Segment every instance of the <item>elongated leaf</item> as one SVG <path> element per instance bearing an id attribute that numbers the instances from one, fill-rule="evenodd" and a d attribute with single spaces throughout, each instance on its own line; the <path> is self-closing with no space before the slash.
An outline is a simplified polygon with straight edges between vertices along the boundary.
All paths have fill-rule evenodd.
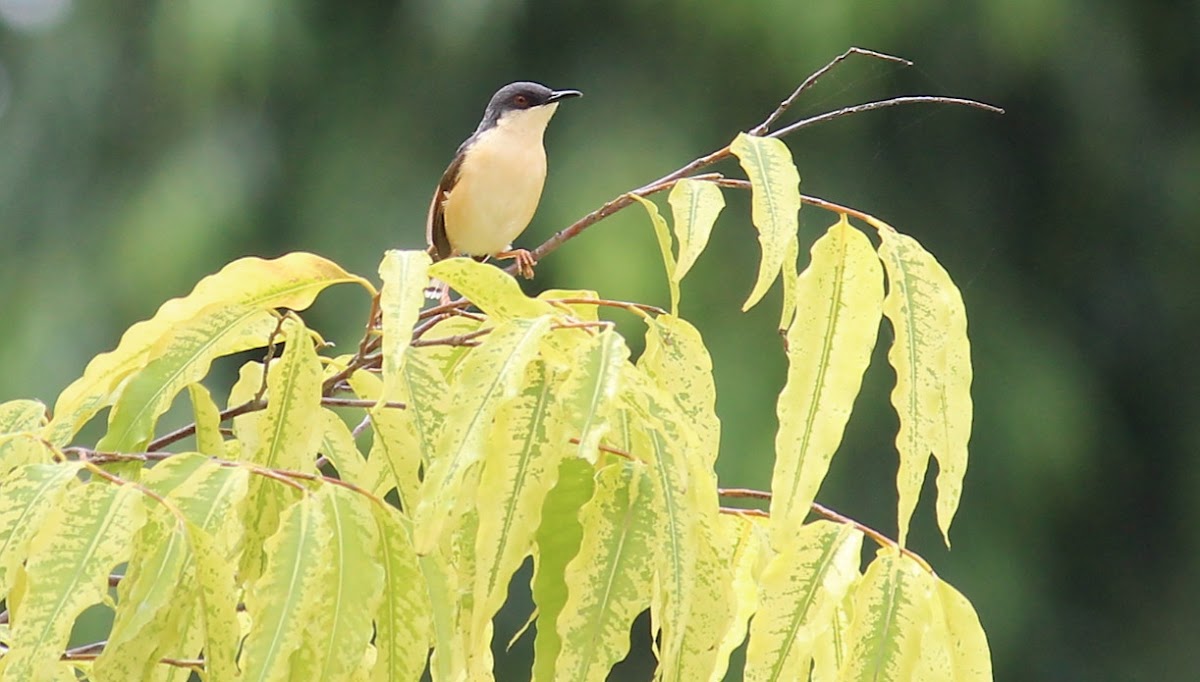
<path id="1" fill-rule="evenodd" d="M 100 679 L 123 680 L 147 679 L 158 664 L 157 652 L 166 633 L 165 628 L 171 607 L 180 607 L 189 595 L 192 577 L 184 578 L 187 573 L 194 573 L 194 568 L 189 567 L 192 552 L 183 521 L 171 515 L 165 508 L 152 508 L 148 519 L 134 540 L 133 553 L 118 589 L 118 600 L 113 624 L 103 651 L 94 663 L 93 672 Z"/>
<path id="2" fill-rule="evenodd" d="M 612 665 L 626 656 L 629 646 L 629 629 L 634 619 L 649 603 L 653 569 L 656 515 L 651 483 L 642 465 L 625 462 L 606 467 L 597 472 L 594 497 L 579 511 L 583 534 L 579 552 L 567 567 L 565 579 L 568 597 L 557 619 L 557 630 L 562 643 L 556 666 L 556 679 L 585 680 L 605 680 Z"/>
<path id="3" fill-rule="evenodd" d="M 144 474 L 142 484 L 151 490 L 168 498 L 191 523 L 211 534 L 229 535 L 224 548 L 231 552 L 239 537 L 240 524 L 233 522 L 237 506 L 241 504 L 247 493 L 249 472 L 241 467 L 223 466 L 208 457 L 195 453 L 180 453 L 160 462 Z"/>
<path id="4" fill-rule="evenodd" d="M 941 265 L 912 238 L 889 229 L 879 229 L 882 241 L 878 252 L 888 273 L 889 290 L 882 309 L 894 328 L 895 339 L 887 357 L 898 375 L 891 400 L 901 420 L 896 442 L 901 458 L 897 475 L 899 527 L 899 542 L 903 545 L 924 478 L 931 452 L 939 461 L 937 517 L 945 539 L 949 545 L 948 531 L 958 504 L 967 461 L 972 415 L 970 388 L 972 374 L 965 313 L 960 294 Z"/>
<path id="5" fill-rule="evenodd" d="M 167 410 L 178 393 L 207 374 L 212 361 L 219 356 L 263 346 L 278 322 L 271 313 L 246 305 L 232 305 L 216 303 L 198 312 L 196 316 L 173 327 L 149 352 L 154 358 L 132 376 L 121 391 L 109 416 L 109 430 L 96 447 L 116 451 L 136 451 L 144 448 L 151 438 L 158 418 Z"/>
<path id="6" fill-rule="evenodd" d="M 194 383 L 187 386 L 189 397 L 193 407 L 193 413 L 196 426 L 196 450 L 205 454 L 216 457 L 223 457 L 225 453 L 224 441 L 220 431 L 220 420 L 219 411 L 208 390 L 202 384 Z"/>
<path id="7" fill-rule="evenodd" d="M 447 283 L 487 314 L 498 321 L 537 317 L 555 313 L 554 308 L 549 303 L 527 297 L 522 293 L 516 280 L 499 268 L 476 262 L 469 258 L 450 258 L 435 263 L 429 269 L 428 274 Z"/>
<path id="8" fill-rule="evenodd" d="M 606 328 L 600 333 L 585 340 L 577 352 L 575 364 L 562 386 L 561 392 L 564 397 L 566 438 L 578 438 L 576 454 L 595 463 L 600 442 L 609 429 L 608 419 L 619 391 L 622 371 L 629 357 L 629 351 L 620 335 L 611 328 Z"/>
<path id="9" fill-rule="evenodd" d="M 680 291 L 679 282 L 680 278 L 676 277 L 677 265 L 673 251 L 671 235 L 665 220 L 661 215 L 656 205 L 649 200 L 637 195 L 630 195 L 645 207 L 651 220 L 666 270 L 670 296 L 672 314 L 678 314 L 678 309 L 680 298 Z"/>
<path id="10" fill-rule="evenodd" d="M 813 245 L 811 263 L 797 281 L 796 322 L 788 333 L 789 375 L 776 407 L 780 425 L 776 438 L 776 461 L 773 475 L 771 512 L 774 542 L 779 543 L 803 523 L 841 439 L 877 338 L 883 297 L 882 272 L 869 240 L 843 218 Z"/>
<path id="11" fill-rule="evenodd" d="M 827 627 L 818 637 L 813 647 L 813 661 L 812 682 L 839 682 L 838 672 L 845 663 L 850 653 L 848 638 L 852 622 L 851 611 L 855 586 L 851 586 L 850 593 L 834 611 Z"/>
<path id="12" fill-rule="evenodd" d="M 733 571 L 732 592 L 734 611 L 729 626 L 717 647 L 716 664 L 708 679 L 712 682 L 720 682 L 725 679 L 730 655 L 744 640 L 747 634 L 749 620 L 758 608 L 757 584 L 764 566 L 769 559 L 770 552 L 764 520 L 759 517 L 726 515 L 719 516 L 720 530 L 718 537 L 720 541 L 719 550 Z"/>
<path id="13" fill-rule="evenodd" d="M 790 240 L 794 239 L 798 231 L 798 212 L 800 208 L 799 177 L 790 152 L 783 142 L 774 138 L 757 137 L 740 133 L 730 145 L 731 151 L 736 155 L 752 186 L 752 221 L 758 231 L 763 254 L 754 288 L 743 306 L 743 311 L 748 310 L 760 300 L 780 272 L 786 256 Z"/>
<path id="14" fill-rule="evenodd" d="M 430 644 L 432 613 L 429 592 L 425 586 L 430 582 L 420 568 L 408 531 L 400 520 L 400 515 L 392 509 L 373 504 L 372 510 L 377 526 L 384 581 L 381 600 L 375 614 L 377 633 L 375 640 L 378 656 L 372 679 L 383 681 L 417 679 L 425 667 Z"/>
<path id="15" fill-rule="evenodd" d="M 236 660 L 241 633 L 238 623 L 238 592 L 235 573 L 237 563 L 220 535 L 216 536 L 189 521 L 189 536 L 194 548 L 195 571 L 198 596 L 198 610 L 203 626 L 203 646 L 206 669 L 213 680 L 236 679 Z"/>
<path id="16" fill-rule="evenodd" d="M 420 407 L 410 402 L 405 410 L 377 406 L 367 411 L 375 431 L 368 459 L 372 469 L 379 468 L 384 482 L 376 493 L 383 495 L 393 487 L 397 488 L 402 509 L 411 514 L 417 499 L 422 450 L 413 417 L 419 418 Z M 368 400 L 379 400 L 383 390 L 383 380 L 366 372 L 356 372 L 350 379 L 350 385 L 359 397 Z M 400 375 L 401 380 L 406 379 L 407 362 Z M 364 482 L 371 478 L 364 473 Z"/>
<path id="17" fill-rule="evenodd" d="M 26 561 L 30 541 L 51 512 L 58 507 L 80 468 L 77 463 L 27 465 L 8 474 L 0 483 L 0 594 L 7 595 L 13 586 L 16 571 Z"/>
<path id="18" fill-rule="evenodd" d="M 39 679 L 42 671 L 55 665 L 67 642 L 76 618 L 86 608 L 101 601 L 107 592 L 107 578 L 112 568 L 125 558 L 132 534 L 145 522 L 139 493 L 130 487 L 93 483 L 82 487 L 68 496 L 44 518 L 30 544 L 26 568 L 28 584 L 20 605 L 19 617 L 12 625 L 10 650 L 4 658 L 3 680 L 23 681 Z"/>
<path id="19" fill-rule="evenodd" d="M 530 363 L 525 387 L 519 395 L 499 410 L 488 442 L 475 505 L 480 517 L 474 547 L 477 566 L 474 583 L 474 600 L 469 641 L 480 643 L 485 627 L 507 598 L 509 580 L 531 550 L 545 497 L 554 484 L 560 462 L 567 452 L 560 412 L 553 410 L 556 377 L 548 376 L 544 363 Z"/>
<path id="20" fill-rule="evenodd" d="M 932 612 L 930 627 L 922 639 L 922 668 L 921 679 L 955 682 L 989 682 L 993 679 L 988 645 L 977 615 L 967 599 L 946 582 L 936 579 L 931 602 Z"/>
<path id="21" fill-rule="evenodd" d="M 15 433 L 36 431 L 45 426 L 47 422 L 47 418 L 45 405 L 38 401 L 21 399 L 0 403 L 0 435 Z"/>
<path id="22" fill-rule="evenodd" d="M 638 367 L 667 395 L 673 399 L 696 435 L 694 452 L 710 466 L 715 462 L 720 442 L 720 421 L 715 412 L 716 391 L 712 373 L 712 361 L 698 331 L 686 321 L 670 315 L 661 315 L 647 320 L 646 350 L 638 361 Z"/>
<path id="23" fill-rule="evenodd" d="M 323 289 L 333 284 L 354 282 L 360 284 L 373 294 L 374 290 L 367 281 L 346 272 L 332 262 L 313 254 L 300 252 L 288 254 L 277 259 L 243 258 L 229 264 L 217 273 L 201 280 L 187 297 L 169 300 L 161 306 L 153 318 L 133 325 L 126 332 L 115 350 L 98 356 L 89 363 L 82 376 L 61 393 L 55 405 L 54 418 L 46 432 L 48 440 L 63 445 L 101 409 L 112 404 L 122 383 L 130 374 L 149 363 L 156 355 L 153 350 L 164 336 L 172 334 L 175 327 L 193 318 L 204 308 L 217 304 L 233 307 L 245 306 L 259 311 L 280 308 L 302 310 L 308 307 Z"/>
<path id="24" fill-rule="evenodd" d="M 563 641 L 555 625 L 568 597 L 565 579 L 567 565 L 579 552 L 583 535 L 583 527 L 578 517 L 579 510 L 592 496 L 594 487 L 593 468 L 586 460 L 571 458 L 561 460 L 556 484 L 545 498 L 536 535 L 535 569 L 531 587 L 534 602 L 537 607 L 538 625 L 534 645 L 533 681 L 548 682 L 558 679 L 556 668 Z"/>
<path id="25" fill-rule="evenodd" d="M 239 662 L 242 673 L 241 679 L 260 681 L 313 678 L 301 673 L 294 677 L 290 658 L 305 643 L 304 628 L 328 604 L 321 603 L 322 584 L 331 575 L 328 559 L 332 529 L 321 499 L 315 495 L 306 495 L 283 512 L 278 529 L 265 543 L 265 569 L 246 594 L 245 603 L 253 624 L 243 646 Z"/>
<path id="26" fill-rule="evenodd" d="M 363 652 L 374 636 L 372 618 L 383 598 L 384 574 L 380 559 L 378 530 L 372 508 L 375 504 L 365 496 L 338 485 L 326 484 L 315 493 L 331 532 L 329 548 L 323 559 L 327 573 L 318 585 L 320 606 L 306 626 L 305 645 L 297 652 L 293 665 L 293 679 L 302 674 L 306 680 L 347 680 L 356 666 L 361 663 Z"/>
<path id="27" fill-rule="evenodd" d="M 322 409 L 320 417 L 320 437 L 318 445 L 319 452 L 327 458 L 337 471 L 340 479 L 362 486 L 367 485 L 364 478 L 365 458 L 358 448 L 351 430 L 339 415 L 328 409 Z"/>
<path id="28" fill-rule="evenodd" d="M 675 236 L 679 244 L 678 262 L 672 276 L 677 282 L 681 282 L 707 245 L 714 223 L 725 204 L 724 198 L 719 187 L 713 183 L 685 178 L 677 182 L 668 196 L 668 202 L 672 209 Z"/>
<path id="29" fill-rule="evenodd" d="M 423 290 L 428 281 L 428 270 L 431 263 L 430 255 L 423 251 L 408 251 L 388 250 L 380 266 L 379 273 L 383 281 L 380 297 L 384 390 L 380 400 L 399 400 L 398 389 L 401 381 L 400 370 L 412 336 L 412 330 L 424 301 Z"/>
<path id="30" fill-rule="evenodd" d="M 839 674 L 838 680 L 880 682 L 920 680 L 921 639 L 930 621 L 930 602 L 934 579 L 911 559 L 891 550 L 882 551 L 869 566 L 854 594 L 854 617 L 848 638 L 851 652 Z"/>
<path id="31" fill-rule="evenodd" d="M 815 640 L 828 625 L 832 614 L 857 576 L 863 534 L 847 525 L 818 521 L 800 528 L 768 563 L 760 579 L 757 612 L 751 624 L 745 671 L 745 680 L 789 680 L 806 678 L 811 664 L 812 650 Z"/>
<path id="32" fill-rule="evenodd" d="M 497 327 L 479 347 L 473 349 L 463 363 L 452 389 L 454 397 L 436 460 L 431 463 L 428 474 L 422 484 L 421 499 L 416 510 L 414 541 L 419 554 L 427 554 L 442 536 L 452 516 L 463 513 L 458 504 L 461 495 L 465 499 L 473 490 L 463 489 L 467 471 L 482 457 L 492 421 L 501 404 L 518 393 L 527 366 L 536 354 L 540 340 L 550 329 L 550 317 L 541 317 L 530 320 L 515 320 Z"/>
<path id="33" fill-rule="evenodd" d="M 783 300 L 779 325 L 780 334 L 785 334 L 790 329 L 795 315 L 797 303 L 797 288 L 796 283 L 798 275 L 799 243 L 799 236 L 795 234 L 788 244 L 782 267 Z"/>

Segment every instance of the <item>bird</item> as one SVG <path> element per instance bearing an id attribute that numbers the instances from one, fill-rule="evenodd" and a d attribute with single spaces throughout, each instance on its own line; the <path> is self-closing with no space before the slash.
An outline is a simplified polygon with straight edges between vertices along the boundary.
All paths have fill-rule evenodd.
<path id="1" fill-rule="evenodd" d="M 427 218 L 426 234 L 433 262 L 454 256 L 469 256 L 480 260 L 513 258 L 522 277 L 532 278 L 536 262 L 528 250 L 511 248 L 513 240 L 525 230 L 537 209 L 543 189 L 547 166 L 543 141 L 544 133 L 561 100 L 582 96 L 579 90 L 555 90 L 539 83 L 523 81 L 502 86 L 492 97 L 475 132 L 462 143 L 442 176 L 432 199 Z M 429 289 L 430 298 L 448 298 L 445 284 Z"/>

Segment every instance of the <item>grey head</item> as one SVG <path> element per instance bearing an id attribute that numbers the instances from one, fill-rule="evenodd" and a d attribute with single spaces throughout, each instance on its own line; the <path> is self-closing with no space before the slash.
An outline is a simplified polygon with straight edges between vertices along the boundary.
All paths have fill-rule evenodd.
<path id="1" fill-rule="evenodd" d="M 505 113 L 548 105 L 566 98 L 582 96 L 582 92 L 575 90 L 555 90 L 534 82 L 513 82 L 499 89 L 490 100 L 476 133 L 481 132 L 495 126 L 497 122 Z"/>

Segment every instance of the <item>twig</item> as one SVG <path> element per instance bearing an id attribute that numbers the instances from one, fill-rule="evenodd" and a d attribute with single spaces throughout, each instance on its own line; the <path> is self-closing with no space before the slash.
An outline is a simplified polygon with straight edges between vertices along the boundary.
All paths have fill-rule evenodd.
<path id="1" fill-rule="evenodd" d="M 903 96 L 845 107 L 834 111 L 818 115 L 795 122 L 768 134 L 767 137 L 780 138 L 807 127 L 842 117 L 879 109 L 908 104 L 924 103 L 960 105 L 1000 114 L 1005 113 L 1003 109 L 995 106 L 974 100 L 961 98 L 934 96 Z"/>
<path id="2" fill-rule="evenodd" d="M 158 438 L 150 442 L 147 446 L 147 451 L 156 451 L 194 434 L 197 427 L 196 423 L 192 423 Z M 220 412 L 217 421 L 222 422 L 244 414 L 265 409 L 267 401 L 259 399 L 252 399 L 239 405 Z"/>
<path id="3" fill-rule="evenodd" d="M 386 408 L 403 409 L 407 408 L 406 403 L 391 401 L 386 401 L 381 404 L 374 400 L 325 397 L 321 399 L 321 405 L 336 407 L 350 407 L 371 409 L 377 406 Z"/>
<path id="4" fill-rule="evenodd" d="M 621 457 L 631 461 L 639 461 L 631 454 L 619 449 L 601 444 L 598 444 L 597 449 L 603 452 Z M 580 439 L 573 437 L 569 439 L 570 444 L 579 445 L 581 444 Z"/>
<path id="5" fill-rule="evenodd" d="M 619 308 L 629 310 L 640 310 L 653 313 L 660 315 L 666 314 L 667 311 L 657 306 L 635 302 L 630 302 L 606 299 L 580 298 L 558 298 L 554 299 L 546 299 L 549 303 L 594 305 Z"/>
<path id="6" fill-rule="evenodd" d="M 194 670 L 198 672 L 203 672 L 205 663 L 204 659 L 181 659 L 164 657 L 158 660 L 159 663 L 176 667 L 186 668 Z M 87 653 L 73 654 L 66 652 L 59 659 L 63 661 L 94 661 L 99 657 L 100 653 Z"/>
<path id="7" fill-rule="evenodd" d="M 760 136 L 767 132 L 770 126 L 791 107 L 800 94 L 816 84 L 819 79 L 840 63 L 852 55 L 861 55 L 901 64 L 906 67 L 914 64 L 910 60 L 871 50 L 856 47 L 852 47 L 812 74 L 801 83 L 788 98 L 782 101 L 775 111 L 762 122 L 748 132 L 753 135 Z"/>
<path id="8" fill-rule="evenodd" d="M 416 339 L 411 342 L 411 347 L 424 347 L 437 345 L 456 346 L 477 346 L 478 342 L 473 341 L 477 338 L 491 332 L 492 328 L 487 328 L 448 337 L 440 337 L 432 339 Z"/>

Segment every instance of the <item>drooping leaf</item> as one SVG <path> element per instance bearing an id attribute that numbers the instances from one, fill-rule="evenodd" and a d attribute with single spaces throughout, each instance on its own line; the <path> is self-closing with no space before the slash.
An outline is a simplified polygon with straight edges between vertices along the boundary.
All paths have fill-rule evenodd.
<path id="1" fill-rule="evenodd" d="M 758 609 L 751 624 L 745 671 L 745 680 L 768 680 L 772 682 L 806 678 L 810 667 L 814 641 L 828 625 L 830 617 L 857 576 L 863 534 L 847 525 L 818 521 L 800 528 L 779 549 L 778 553 L 767 563 L 759 582 Z"/>
<path id="2" fill-rule="evenodd" d="M 78 463 L 61 463 L 57 464 L 37 464 L 24 466 L 7 474 L 0 483 L 0 594 L 7 595 L 12 587 L 16 572 L 27 558 L 30 541 L 53 510 L 57 509 L 80 468 Z"/>
<path id="3" fill-rule="evenodd" d="M 306 625 L 305 644 L 295 655 L 294 670 L 302 672 L 306 679 L 323 680 L 347 680 L 361 661 L 363 652 L 374 636 L 373 617 L 383 598 L 384 572 L 380 560 L 378 531 L 372 507 L 376 505 L 368 497 L 338 485 L 326 484 L 317 489 L 316 496 L 330 531 L 329 546 L 321 561 L 326 565 L 325 577 L 317 584 L 319 605 Z"/>
<path id="4" fill-rule="evenodd" d="M 883 297 L 882 272 L 869 240 L 843 218 L 812 246 L 812 261 L 796 282 L 796 322 L 788 333 L 789 377 L 776 405 L 780 425 L 776 438 L 776 461 L 773 475 L 771 508 L 773 543 L 791 535 L 803 523 L 841 439 L 877 338 Z"/>
<path id="5" fill-rule="evenodd" d="M 638 368 L 647 374 L 664 393 L 673 399 L 696 435 L 696 446 L 694 452 L 710 466 L 715 462 L 720 443 L 720 421 L 715 412 L 716 391 L 712 373 L 712 360 L 697 329 L 686 321 L 671 315 L 662 315 L 647 319 L 646 349 L 638 361 Z"/>
<path id="6" fill-rule="evenodd" d="M 629 357 L 629 350 L 620 336 L 610 326 L 594 336 L 586 338 L 577 350 L 575 363 L 559 390 L 564 397 L 564 426 L 570 433 L 557 435 L 561 438 L 576 438 L 579 442 L 575 454 L 595 463 L 600 442 L 609 429 L 608 419 L 619 391 L 622 371 Z"/>
<path id="7" fill-rule="evenodd" d="M 47 439 L 58 445 L 64 444 L 101 409 L 112 404 L 122 384 L 130 374 L 149 363 L 156 355 L 154 351 L 164 336 L 172 334 L 175 327 L 195 317 L 201 310 L 214 304 L 236 307 L 243 306 L 259 311 L 281 308 L 300 310 L 307 308 L 324 288 L 337 283 L 358 283 L 373 294 L 374 290 L 367 281 L 346 272 L 334 263 L 312 253 L 290 253 L 276 259 L 245 258 L 234 261 L 215 274 L 202 279 L 189 295 L 165 302 L 150 320 L 137 323 L 128 329 L 115 350 L 97 356 L 89 363 L 82 376 L 61 393 L 55 405 L 54 418 L 46 430 Z"/>
<path id="8" fill-rule="evenodd" d="M 492 421 L 501 404 L 516 395 L 520 388 L 528 363 L 535 357 L 541 337 L 549 331 L 551 318 L 539 317 L 531 320 L 517 319 L 497 327 L 479 347 L 472 349 L 463 363 L 451 388 L 453 397 L 436 459 L 431 464 L 421 487 L 420 501 L 416 508 L 414 541 L 419 554 L 428 554 L 439 540 L 448 524 L 453 528 L 453 518 L 464 512 L 458 505 L 460 496 L 464 498 L 472 491 L 463 489 L 467 471 L 482 457 Z"/>
<path id="9" fill-rule="evenodd" d="M 672 277 L 680 283 L 707 245 L 714 223 L 725 204 L 720 188 L 713 183 L 685 178 L 676 183 L 668 197 L 668 202 L 672 209 L 675 236 L 679 244 L 678 261 Z"/>
<path id="10" fill-rule="evenodd" d="M 612 666 L 626 655 L 629 647 L 629 629 L 634 619 L 648 605 L 653 572 L 656 516 L 651 483 L 644 468 L 637 463 L 623 462 L 604 467 L 597 473 L 593 498 L 579 511 L 583 533 L 578 554 L 567 564 L 565 577 L 567 599 L 556 619 L 561 645 L 555 668 L 556 679 L 587 680 L 605 680 Z"/>
<path id="11" fill-rule="evenodd" d="M 757 611 L 758 605 L 757 585 L 764 566 L 771 557 L 764 520 L 760 517 L 722 514 L 719 518 L 720 528 L 718 538 L 721 542 L 718 549 L 732 571 L 732 595 L 734 610 L 730 623 L 716 650 L 716 665 L 708 678 L 710 682 L 720 682 L 725 679 L 730 655 L 746 638 L 750 618 Z"/>
<path id="12" fill-rule="evenodd" d="M 46 408 L 40 401 L 21 399 L 0 403 L 0 435 L 6 434 L 35 431 L 45 426 L 47 422 Z"/>
<path id="13" fill-rule="evenodd" d="M 29 545 L 29 557 L 25 566 L 28 582 L 20 604 L 19 618 L 12 623 L 10 651 L 4 656 L 3 680 L 22 681 L 40 679 L 43 670 L 56 666 L 78 616 L 86 608 L 101 601 L 106 596 L 108 577 L 112 568 L 127 557 L 131 537 L 145 521 L 140 493 L 129 486 L 118 486 L 92 482 L 74 491 L 44 517 Z"/>
<path id="14" fill-rule="evenodd" d="M 837 678 L 852 682 L 897 682 L 920 679 L 921 641 L 930 621 L 930 602 L 934 578 L 911 559 L 892 550 L 881 550 L 855 589 L 853 605 L 854 616 L 848 638 L 851 652 Z"/>
<path id="15" fill-rule="evenodd" d="M 205 667 L 211 679 L 234 679 L 237 670 L 236 660 L 241 634 L 237 619 L 238 595 L 235 573 L 237 563 L 220 539 L 197 525 L 189 525 L 189 535 L 194 548 L 199 615 L 203 625 L 203 643 Z"/>
<path id="16" fill-rule="evenodd" d="M 898 377 L 891 399 L 901 421 L 896 441 L 901 460 L 897 475 L 899 528 L 899 542 L 903 545 L 932 452 L 939 464 L 937 514 L 939 526 L 948 545 L 948 530 L 957 509 L 966 468 L 972 416 L 970 389 L 972 374 L 965 312 L 961 295 L 942 266 L 917 241 L 880 223 L 881 245 L 878 252 L 887 272 L 889 288 L 882 310 L 893 326 L 895 339 L 887 356 Z"/>
<path id="17" fill-rule="evenodd" d="M 320 437 L 317 450 L 327 458 L 336 470 L 340 479 L 362 486 L 367 485 L 364 478 L 365 459 L 355 443 L 354 436 L 344 420 L 339 415 L 328 409 L 322 409 L 320 416 Z"/>
<path id="18" fill-rule="evenodd" d="M 789 241 L 783 262 L 782 270 L 783 299 L 779 325 L 780 334 L 785 334 L 790 329 L 795 315 L 797 303 L 797 288 L 799 249 L 799 238 L 798 233 Z"/>
<path id="19" fill-rule="evenodd" d="M 593 468 L 587 461 L 574 458 L 561 460 L 556 484 L 545 497 L 536 536 L 535 567 L 531 588 L 538 615 L 538 625 L 534 645 L 533 681 L 548 682 L 558 679 L 556 666 L 563 642 L 555 625 L 568 596 L 565 578 L 567 564 L 579 553 L 583 534 L 583 527 L 578 517 L 579 510 L 592 496 L 594 487 Z"/>
<path id="20" fill-rule="evenodd" d="M 368 461 L 368 468 L 380 471 L 382 482 L 375 492 L 382 496 L 393 487 L 397 488 L 402 508 L 409 514 L 413 511 L 417 499 L 422 450 L 415 427 L 414 417 L 419 418 L 424 411 L 418 406 L 410 402 L 404 410 L 378 405 L 367 411 L 373 427 L 373 438 Z M 365 372 L 357 372 L 348 381 L 358 397 L 368 400 L 379 400 L 383 389 L 383 381 L 372 374 Z M 406 385 L 403 381 L 409 372 L 407 362 L 400 373 L 402 390 Z M 374 483 L 373 476 L 367 476 L 364 471 L 364 484 L 370 485 Z"/>
<path id="21" fill-rule="evenodd" d="M 561 410 L 555 410 L 554 395 L 558 377 L 548 376 L 544 363 L 534 362 L 529 365 L 525 386 L 520 394 L 499 409 L 486 449 L 475 506 L 479 513 L 474 552 L 478 568 L 475 574 L 473 612 L 471 616 L 470 639 L 479 643 L 486 626 L 508 597 L 508 582 L 531 550 L 544 500 L 555 482 L 560 462 L 569 449 L 567 443 L 555 441 L 564 437 Z"/>
<path id="22" fill-rule="evenodd" d="M 430 560 L 431 572 L 426 575 L 421 569 L 407 530 L 394 509 L 373 504 L 372 510 L 377 526 L 384 581 L 381 600 L 375 614 L 377 659 L 372 679 L 381 681 L 417 679 L 425 667 L 430 646 L 432 613 L 430 600 L 432 568 L 434 561 Z"/>
<path id="23" fill-rule="evenodd" d="M 277 531 L 264 542 L 265 565 L 261 574 L 248 590 L 245 598 L 246 612 L 252 620 L 252 625 L 244 643 L 239 660 L 241 679 L 262 682 L 274 680 L 313 679 L 306 671 L 293 671 L 292 656 L 306 642 L 305 627 L 325 605 L 322 601 L 322 584 L 329 578 L 330 570 L 328 563 L 332 528 L 321 500 L 315 495 L 307 494 L 282 512 Z"/>
<path id="24" fill-rule="evenodd" d="M 671 312 L 677 315 L 680 298 L 679 278 L 676 277 L 677 265 L 673 251 L 671 234 L 665 220 L 661 215 L 656 205 L 646 198 L 636 195 L 630 195 L 643 205 L 651 220 L 662 256 L 666 272 L 670 296 Z"/>
<path id="25" fill-rule="evenodd" d="M 428 270 L 431 263 L 430 257 L 425 251 L 408 251 L 388 250 L 378 270 L 383 282 L 380 294 L 380 302 L 384 388 L 380 400 L 399 400 L 398 389 L 401 381 L 400 372 L 412 335 L 412 330 L 424 301 L 424 288 L 428 281 Z"/>
<path id="26" fill-rule="evenodd" d="M 196 431 L 195 435 L 197 451 L 215 457 L 223 457 L 225 453 L 224 440 L 220 432 L 220 422 L 219 411 L 209 392 L 202 384 L 194 383 L 187 386 L 190 401 L 192 405 Z"/>
<path id="27" fill-rule="evenodd" d="M 753 289 L 743 307 L 743 311 L 748 310 L 760 300 L 780 273 L 790 242 L 798 233 L 798 214 L 801 204 L 799 189 L 800 180 L 790 152 L 783 142 L 775 138 L 763 138 L 740 133 L 730 145 L 731 151 L 736 155 L 752 186 L 752 221 L 758 231 L 762 254 L 758 275 Z"/>
<path id="28" fill-rule="evenodd" d="M 932 595 L 930 628 L 926 632 L 922 640 L 922 666 L 921 679 L 936 680 L 945 680 L 949 682 L 990 682 L 993 678 L 988 644 L 978 617 L 968 600 L 948 583 L 936 579 Z"/>

